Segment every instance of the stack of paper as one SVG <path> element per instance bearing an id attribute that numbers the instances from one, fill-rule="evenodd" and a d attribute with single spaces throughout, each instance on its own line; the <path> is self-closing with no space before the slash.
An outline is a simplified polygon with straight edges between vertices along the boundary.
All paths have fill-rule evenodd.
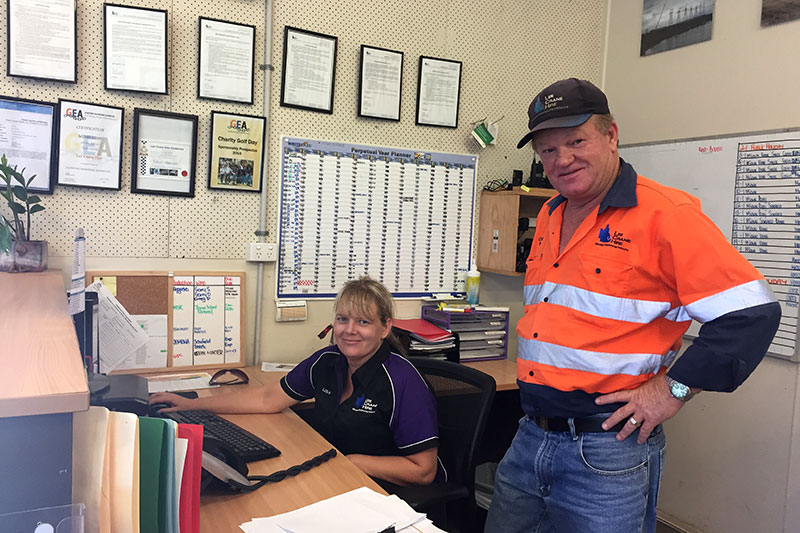
<path id="1" fill-rule="evenodd" d="M 392 525 L 397 532 L 407 532 L 444 533 L 427 519 L 424 514 L 415 512 L 409 505 L 395 495 L 387 496 L 379 494 L 365 487 L 350 491 L 287 513 L 265 518 L 257 518 L 240 526 L 245 533 L 318 533 L 322 531 L 329 533 L 380 533 Z"/>
<path id="2" fill-rule="evenodd" d="M 409 339 L 409 345 L 408 349 L 409 355 L 415 356 L 444 357 L 444 351 L 455 348 L 455 339 L 450 332 L 439 327 L 424 319 L 418 318 L 416 319 L 395 319 L 393 322 L 393 327 L 407 335 Z"/>

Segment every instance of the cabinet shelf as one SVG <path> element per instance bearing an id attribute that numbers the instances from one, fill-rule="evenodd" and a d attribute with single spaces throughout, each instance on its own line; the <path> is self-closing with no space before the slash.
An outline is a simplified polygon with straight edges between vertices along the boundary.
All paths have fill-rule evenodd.
<path id="1" fill-rule="evenodd" d="M 516 271 L 518 245 L 522 244 L 525 238 L 532 238 L 535 229 L 533 225 L 520 235 L 518 230 L 520 218 L 529 218 L 534 220 L 543 204 L 558 192 L 552 189 L 532 188 L 527 191 L 517 188 L 492 192 L 485 191 L 481 193 L 478 235 L 477 266 L 479 271 L 512 276 L 520 276 L 524 274 Z"/>

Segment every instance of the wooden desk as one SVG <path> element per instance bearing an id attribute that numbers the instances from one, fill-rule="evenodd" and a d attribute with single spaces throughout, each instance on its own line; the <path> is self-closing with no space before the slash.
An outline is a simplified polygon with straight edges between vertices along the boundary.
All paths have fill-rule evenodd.
<path id="1" fill-rule="evenodd" d="M 0 417 L 71 412 L 87 410 L 89 406 L 89 390 L 73 322 L 67 311 L 67 300 L 61 271 L 46 271 L 38 273 L 0 273 L 0 309 L 4 313 L 0 325 Z"/>
<path id="2" fill-rule="evenodd" d="M 507 391 L 518 390 L 518 385 L 516 379 L 516 364 L 515 360 L 506 359 L 494 360 L 461 363 L 466 366 L 474 368 L 494 377 L 497 385 L 497 391 Z"/>
<path id="3" fill-rule="evenodd" d="M 368 487 L 382 494 L 386 494 L 375 482 L 339 453 L 336 457 L 309 471 L 273 484 L 268 484 L 250 493 L 201 495 L 200 531 L 204 533 L 241 533 L 239 525 L 254 518 L 279 514 L 364 486 Z M 323 453 L 333 447 L 293 412 L 289 409 L 277 414 L 223 415 L 229 420 L 269 442 L 281 451 L 280 457 L 248 463 L 250 474 L 265 475 L 294 466 Z M 284 373 L 264 373 L 257 367 L 244 368 L 250 378 L 250 383 L 247 387 L 271 383 L 281 378 Z M 198 391 L 202 395 L 223 394 L 232 387 L 222 387 Z"/>

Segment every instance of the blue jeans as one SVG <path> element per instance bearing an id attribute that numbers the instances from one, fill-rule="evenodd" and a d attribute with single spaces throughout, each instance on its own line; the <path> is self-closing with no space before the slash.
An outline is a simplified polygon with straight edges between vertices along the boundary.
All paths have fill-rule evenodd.
<path id="1" fill-rule="evenodd" d="M 538 427 L 534 421 L 526 416 L 522 419 L 514 440 L 497 469 L 493 498 L 486 521 L 485 533 L 654 533 L 656 528 L 656 504 L 666 442 L 662 427 L 658 425 L 644 445 L 636 444 L 636 432 L 620 443 L 615 439 L 616 432 L 601 433 L 547 432 Z M 594 416 L 606 418 L 607 414 Z"/>

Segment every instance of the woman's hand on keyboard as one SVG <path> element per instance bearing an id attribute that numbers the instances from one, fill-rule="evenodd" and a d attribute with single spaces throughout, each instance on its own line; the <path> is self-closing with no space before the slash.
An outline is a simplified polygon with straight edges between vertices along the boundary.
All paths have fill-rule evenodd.
<path id="1" fill-rule="evenodd" d="M 193 409 L 193 404 L 195 400 L 183 397 L 176 394 L 163 392 L 158 392 L 149 396 L 149 405 L 161 404 L 166 406 L 160 411 L 168 412 Z"/>

